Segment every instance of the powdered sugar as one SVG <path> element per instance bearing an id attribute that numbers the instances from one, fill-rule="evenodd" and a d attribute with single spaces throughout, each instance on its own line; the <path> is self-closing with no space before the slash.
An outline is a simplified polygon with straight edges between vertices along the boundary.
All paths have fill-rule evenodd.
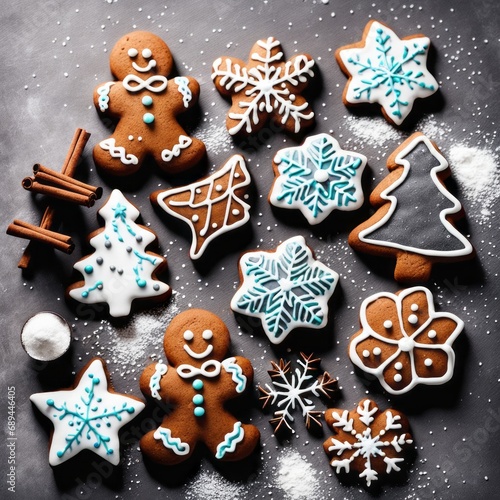
<path id="1" fill-rule="evenodd" d="M 478 219 L 483 221 L 487 219 L 491 216 L 491 208 L 494 202 L 498 198 L 498 194 L 500 187 L 500 172 L 498 164 L 498 157 L 496 153 L 489 149 L 481 149 L 477 147 L 471 147 L 461 144 L 455 144 L 449 149 L 448 157 L 453 174 L 460 186 L 463 190 L 464 194 L 476 210 L 470 214 Z"/>
<path id="2" fill-rule="evenodd" d="M 194 133 L 196 137 L 204 142 L 207 149 L 211 154 L 227 153 L 234 147 L 232 138 L 228 132 L 224 123 L 215 122 L 211 123 L 204 123 L 203 126 L 196 130 Z"/>
<path id="3" fill-rule="evenodd" d="M 403 135 L 383 118 L 359 118 L 351 115 L 346 118 L 346 123 L 350 131 L 357 136 L 355 138 L 358 143 L 365 144 L 376 147 L 387 147 L 392 145 L 394 141 L 400 140 Z"/>
<path id="4" fill-rule="evenodd" d="M 276 484 L 285 494 L 287 498 L 297 500 L 316 498 L 318 491 L 317 472 L 311 464 L 305 460 L 305 458 L 296 451 L 285 451 L 278 460 L 277 473 L 275 480 Z"/>
<path id="5" fill-rule="evenodd" d="M 249 490 L 249 486 L 244 483 L 232 482 L 215 472 L 210 472 L 202 470 L 193 481 L 188 484 L 185 489 L 185 494 L 184 498 L 187 500 L 213 499 L 222 500 L 231 500 L 248 498 Z"/>

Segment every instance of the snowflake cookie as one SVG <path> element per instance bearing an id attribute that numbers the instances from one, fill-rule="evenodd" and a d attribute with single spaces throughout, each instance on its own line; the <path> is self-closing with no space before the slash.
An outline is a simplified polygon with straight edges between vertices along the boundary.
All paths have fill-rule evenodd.
<path id="1" fill-rule="evenodd" d="M 367 487 L 371 486 L 373 482 L 384 476 L 394 475 L 401 470 L 410 451 L 413 442 L 407 419 L 402 413 L 392 409 L 380 411 L 373 400 L 363 399 L 354 411 L 338 409 L 328 409 L 325 413 L 326 423 L 335 434 L 324 442 L 323 446 L 332 466 L 337 474 L 349 474 L 356 477 L 357 481 L 362 480 Z"/>
<path id="2" fill-rule="evenodd" d="M 239 262 L 239 269 L 241 285 L 231 301 L 231 307 L 234 312 L 261 319 L 263 330 L 273 344 L 280 344 L 292 330 L 301 327 L 320 329 L 327 325 L 328 317 L 328 303 L 338 282 L 339 275 L 322 263 L 317 261 L 302 236 L 295 236 L 281 243 L 275 251 L 251 251 L 243 254 Z"/>
<path id="3" fill-rule="evenodd" d="M 252 48 L 248 64 L 239 59 L 228 57 L 218 58 L 213 64 L 212 78 L 218 91 L 223 95 L 232 97 L 232 105 L 228 113 L 226 121 L 227 129 L 231 135 L 242 134 L 248 135 L 256 132 L 264 126 L 269 117 L 278 125 L 291 133 L 297 133 L 313 123 L 314 113 L 306 100 L 300 94 L 307 86 L 310 79 L 313 75 L 314 60 L 308 54 L 300 54 L 285 62 L 280 42 L 272 37 L 258 41 Z"/>
<path id="4" fill-rule="evenodd" d="M 49 449 L 49 464 L 54 467 L 73 457 L 83 450 L 89 450 L 117 466 L 120 460 L 119 446 L 120 448 L 119 430 L 145 408 L 144 402 L 135 397 L 114 392 L 104 360 L 96 358 L 81 370 L 72 389 L 33 394 L 30 399 L 42 414 L 52 421 L 54 428 Z"/>
<path id="5" fill-rule="evenodd" d="M 380 103 L 385 119 L 396 125 L 401 125 L 411 111 L 416 99 L 428 97 L 438 90 L 438 83 L 426 67 L 428 51 L 430 46 L 430 39 L 422 35 L 413 35 L 401 39 L 388 27 L 382 23 L 372 20 L 366 25 L 361 42 L 336 49 L 336 59 L 341 69 L 350 78 L 343 92 L 344 105 L 356 105 L 362 103 Z"/>
<path id="6" fill-rule="evenodd" d="M 446 383 L 452 378 L 456 356 L 451 345 L 464 328 L 464 322 L 451 313 L 435 312 L 432 293 L 426 287 L 413 287 L 394 294 L 386 292 L 376 294 L 368 298 L 362 303 L 360 317 L 362 329 L 352 337 L 349 348 L 349 355 L 352 362 L 363 371 L 377 377 L 383 388 L 392 394 L 404 394 L 419 384 L 433 385 Z"/>
<path id="7" fill-rule="evenodd" d="M 219 236 L 244 225 L 250 218 L 249 212 L 250 206 L 244 201 L 248 196 L 246 192 L 251 181 L 244 159 L 241 155 L 233 155 L 224 166 L 213 174 L 201 180 L 186 186 L 151 193 L 151 202 L 162 209 L 168 214 L 184 221 L 190 226 L 192 234 L 192 241 L 189 255 L 191 259 L 195 260 L 200 258 L 211 241 Z"/>
<path id="8" fill-rule="evenodd" d="M 70 286 L 67 293 L 73 299 L 83 304 L 108 303 L 110 316 L 122 317 L 130 314 L 133 300 L 164 301 L 171 295 L 171 287 L 156 278 L 156 274 L 166 267 L 166 260 L 161 256 L 145 250 L 156 240 L 156 235 L 149 229 L 134 222 L 140 214 L 136 207 L 129 202 L 119 190 L 114 190 L 105 205 L 99 210 L 99 215 L 105 220 L 105 227 L 90 235 L 90 245 L 95 249 L 94 253 L 76 262 L 74 268 L 84 276 L 84 280 Z"/>
<path id="9" fill-rule="evenodd" d="M 317 409 L 310 397 L 313 396 L 331 399 L 338 390 L 338 382 L 330 376 L 328 372 L 324 372 L 318 377 L 317 373 L 320 359 L 300 353 L 301 359 L 297 360 L 298 367 L 291 371 L 291 362 L 280 359 L 278 363 L 271 361 L 273 369 L 268 372 L 272 381 L 272 386 L 266 383 L 265 388 L 259 386 L 258 388 L 262 395 L 260 399 L 263 403 L 263 408 L 269 405 L 276 408 L 270 422 L 276 435 L 283 430 L 287 430 L 293 433 L 295 432 L 292 426 L 294 419 L 292 413 L 295 408 L 300 409 L 308 429 L 312 427 L 322 428 L 321 418 L 324 412 Z"/>
<path id="10" fill-rule="evenodd" d="M 350 211 L 360 208 L 364 202 L 364 198 L 361 184 L 361 177 L 367 161 L 366 156 L 356 153 L 342 150 L 337 140 L 327 134 L 322 133 L 307 138 L 302 146 L 285 148 L 277 152 L 273 161 L 273 167 L 276 177 L 275 181 L 269 195 L 269 202 L 276 207 L 283 208 L 299 209 L 311 225 L 321 223 L 334 210 Z"/>

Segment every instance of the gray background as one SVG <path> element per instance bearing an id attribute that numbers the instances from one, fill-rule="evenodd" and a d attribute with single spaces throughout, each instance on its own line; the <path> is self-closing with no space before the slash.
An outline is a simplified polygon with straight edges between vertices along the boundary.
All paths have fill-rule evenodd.
<path id="1" fill-rule="evenodd" d="M 408 414 L 418 450 L 406 483 L 379 491 L 386 498 L 494 498 L 500 487 L 498 471 L 500 424 L 498 305 L 497 199 L 486 217 L 481 216 L 481 203 L 467 196 L 459 184 L 451 182 L 449 186 L 463 203 L 468 218 L 461 226 L 479 253 L 475 262 L 436 268 L 429 285 L 439 308 L 459 315 L 465 322 L 465 332 L 457 343 L 457 365 L 453 382 L 445 387 L 413 392 L 409 398 L 392 399 L 355 373 L 346 353 L 349 337 L 358 329 L 358 307 L 363 299 L 377 291 L 396 291 L 400 288 L 392 279 L 392 264 L 354 254 L 346 242 L 348 232 L 370 212 L 366 206 L 353 216 L 334 215 L 328 224 L 314 231 L 296 220 L 294 224 L 272 211 L 266 200 L 273 178 L 271 160 L 277 149 L 297 143 L 281 133 L 262 132 L 256 148 L 232 140 L 223 129 L 228 104 L 215 90 L 210 78 L 211 63 L 219 56 L 230 55 L 246 60 L 256 39 L 274 35 L 281 41 L 287 58 L 298 52 L 308 52 L 316 59 L 318 78 L 310 94 L 318 120 L 314 132 L 331 132 L 345 148 L 357 149 L 369 157 L 364 183 L 366 194 L 386 175 L 385 158 L 414 130 L 433 130 L 444 155 L 456 143 L 496 150 L 500 146 L 496 133 L 500 117 L 500 56 L 498 32 L 500 4 L 493 0 L 471 2 L 433 1 L 289 1 L 225 0 L 142 2 L 91 0 L 74 2 L 2 0 L 0 44 L 2 67 L 0 162 L 2 173 L 1 219 L 4 229 L 15 217 L 38 224 L 44 202 L 21 189 L 20 182 L 36 161 L 59 170 L 75 128 L 81 126 L 92 133 L 80 170 L 80 178 L 105 186 L 105 197 L 116 184 L 94 172 L 91 148 L 109 132 L 91 104 L 94 85 L 109 80 L 108 53 L 119 36 L 135 29 L 149 30 L 163 37 L 173 53 L 179 75 L 193 75 L 201 85 L 200 107 L 184 125 L 207 144 L 209 170 L 221 165 L 230 154 L 240 153 L 246 156 L 255 187 L 249 242 L 216 259 L 210 269 L 196 269 L 187 256 L 189 239 L 166 226 L 147 200 L 150 191 L 176 183 L 151 168 L 136 186 L 122 188 L 158 235 L 161 250 L 170 264 L 166 280 L 177 293 L 170 304 L 118 325 L 89 313 L 79 319 L 64 298 L 65 286 L 72 282 L 72 264 L 89 250 L 84 237 L 97 227 L 95 209 L 68 209 L 62 226 L 78 243 L 73 256 L 47 253 L 29 277 L 16 268 L 24 243 L 1 233 L 0 315 L 2 342 L 0 353 L 0 417 L 5 431 L 8 386 L 16 385 L 17 448 L 17 498 L 227 498 L 287 498 L 287 489 L 279 486 L 280 459 L 298 451 L 311 466 L 316 481 L 315 494 L 318 498 L 359 498 L 369 494 L 365 490 L 338 482 L 320 446 L 326 437 L 310 435 L 297 413 L 295 435 L 281 444 L 273 437 L 267 415 L 260 411 L 256 393 L 245 413 L 262 431 L 262 450 L 246 468 L 216 471 L 208 459 L 181 479 L 144 465 L 136 440 L 124 447 L 124 465 L 111 475 L 90 465 L 52 472 L 47 457 L 48 426 L 32 409 L 29 394 L 70 385 L 73 375 L 96 354 L 106 358 L 116 390 L 140 395 L 137 379 L 152 355 L 160 353 L 164 326 L 172 315 L 194 305 L 217 312 L 232 330 L 233 352 L 250 358 L 256 371 L 255 384 L 266 383 L 271 360 L 284 355 L 294 360 L 299 348 L 313 350 L 323 359 L 323 367 L 339 380 L 342 391 L 336 407 L 350 408 L 368 394 L 383 408 L 392 405 Z M 303 234 L 319 258 L 342 276 L 333 304 L 333 318 L 327 331 L 293 343 L 291 351 L 272 348 L 265 335 L 242 333 L 228 305 L 238 281 L 237 262 L 239 251 L 260 246 L 268 250 L 292 235 Z M 362 138 L 351 122 L 372 112 L 346 110 L 340 99 L 346 79 L 332 56 L 337 47 L 358 41 L 366 23 L 371 17 L 388 23 L 401 37 L 421 32 L 433 39 L 430 68 L 442 86 L 438 96 L 426 103 L 404 131 L 388 133 L 387 140 Z M 74 327 L 74 343 L 68 357 L 54 368 L 30 362 L 18 341 L 22 325 L 31 315 L 42 310 L 59 311 Z M 129 364 L 117 355 L 130 338 L 142 348 Z M 6 447 L 0 446 L 1 492 L 5 499 Z M 216 494 L 212 485 L 225 487 Z M 371 117 L 381 116 L 375 106 Z M 138 425 L 152 418 L 149 412 Z M 381 119 L 381 131 L 388 131 Z"/>

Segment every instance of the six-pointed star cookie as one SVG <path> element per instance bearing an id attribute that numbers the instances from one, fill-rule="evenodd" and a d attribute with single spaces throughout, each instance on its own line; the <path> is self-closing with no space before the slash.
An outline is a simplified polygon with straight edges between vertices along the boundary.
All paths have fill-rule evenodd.
<path id="1" fill-rule="evenodd" d="M 370 21 L 365 28 L 362 40 L 357 43 L 339 48 L 336 52 L 336 59 L 342 70 L 349 78 L 343 94 L 343 100 L 346 105 L 354 105 L 362 103 L 379 103 L 387 120 L 393 124 L 400 125 L 412 110 L 415 99 L 428 97 L 438 90 L 438 83 L 426 67 L 427 57 L 430 44 L 430 39 L 422 35 L 415 35 L 400 39 L 390 28 L 377 21 Z"/>
<path id="2" fill-rule="evenodd" d="M 308 54 L 300 54 L 285 62 L 280 42 L 272 37 L 258 41 L 252 48 L 248 64 L 239 59 L 228 57 L 218 58 L 213 64 L 212 78 L 218 91 L 223 95 L 232 97 L 232 105 L 228 113 L 226 123 L 230 135 L 243 134 L 251 134 L 262 128 L 269 117 L 288 132 L 297 133 L 303 128 L 312 124 L 314 114 L 305 98 L 299 94 L 307 87 L 309 79 L 313 76 L 314 60 Z"/>
<path id="3" fill-rule="evenodd" d="M 43 415 L 50 419 L 54 425 L 49 454 L 49 462 L 51 466 L 56 466 L 73 457 L 83 450 L 90 450 L 117 466 L 120 460 L 118 431 L 146 407 L 138 398 L 114 392 L 103 360 L 96 358 L 80 371 L 73 389 L 33 394 L 30 399 Z"/>
<path id="4" fill-rule="evenodd" d="M 249 220 L 249 212 L 250 206 L 243 200 L 247 197 L 246 192 L 251 180 L 243 157 L 239 155 L 234 155 L 227 160 L 223 167 L 211 175 L 201 180 L 186 186 L 151 193 L 151 202 L 157 205 L 170 215 L 185 221 L 190 226 L 192 234 L 192 242 L 190 250 L 190 258 L 195 260 L 201 257 L 208 245 L 214 238 L 243 225 Z"/>
<path id="5" fill-rule="evenodd" d="M 335 209 L 345 211 L 357 210 L 362 205 L 364 200 L 361 182 L 361 177 L 368 158 L 363 155 L 342 150 L 336 139 L 327 134 L 319 134 L 307 138 L 302 146 L 287 148 L 278 151 L 273 161 L 273 168 L 275 172 L 276 178 L 269 196 L 270 203 L 276 207 L 283 208 L 299 209 L 311 225 L 320 223 Z"/>

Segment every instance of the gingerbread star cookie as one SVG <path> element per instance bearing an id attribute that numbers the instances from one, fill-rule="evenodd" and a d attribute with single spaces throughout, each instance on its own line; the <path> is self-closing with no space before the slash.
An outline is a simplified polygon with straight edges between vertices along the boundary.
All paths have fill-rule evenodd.
<path id="1" fill-rule="evenodd" d="M 194 260 L 201 258 L 210 242 L 219 236 L 242 226 L 250 219 L 249 211 L 250 207 L 246 202 L 247 196 L 247 190 L 251 180 L 243 156 L 235 155 L 228 159 L 224 166 L 211 175 L 201 180 L 186 186 L 164 190 L 157 191 L 151 194 L 150 198 L 153 204 L 158 206 L 170 215 L 184 221 L 189 225 L 192 235 L 192 241 L 189 256 Z"/>
<path id="2" fill-rule="evenodd" d="M 213 64 L 212 78 L 218 91 L 223 95 L 232 97 L 232 105 L 228 113 L 226 121 L 227 129 L 231 135 L 249 135 L 258 131 L 265 125 L 269 118 L 277 125 L 291 133 L 297 133 L 313 123 L 314 114 L 305 98 L 301 94 L 313 76 L 314 60 L 308 54 L 299 54 L 285 62 L 280 42 L 272 37 L 260 40 L 252 47 L 248 64 L 241 60 L 233 57 L 220 57 Z"/>
<path id="3" fill-rule="evenodd" d="M 428 97 L 438 90 L 439 85 L 426 66 L 430 39 L 422 35 L 416 35 L 400 38 L 389 27 L 378 21 L 372 20 L 366 25 L 361 42 L 341 47 L 335 53 L 336 59 L 341 69 L 350 78 L 343 92 L 344 105 L 350 106 L 365 103 L 379 103 L 386 119 L 392 124 L 401 125 L 411 111 L 416 99 Z"/>

